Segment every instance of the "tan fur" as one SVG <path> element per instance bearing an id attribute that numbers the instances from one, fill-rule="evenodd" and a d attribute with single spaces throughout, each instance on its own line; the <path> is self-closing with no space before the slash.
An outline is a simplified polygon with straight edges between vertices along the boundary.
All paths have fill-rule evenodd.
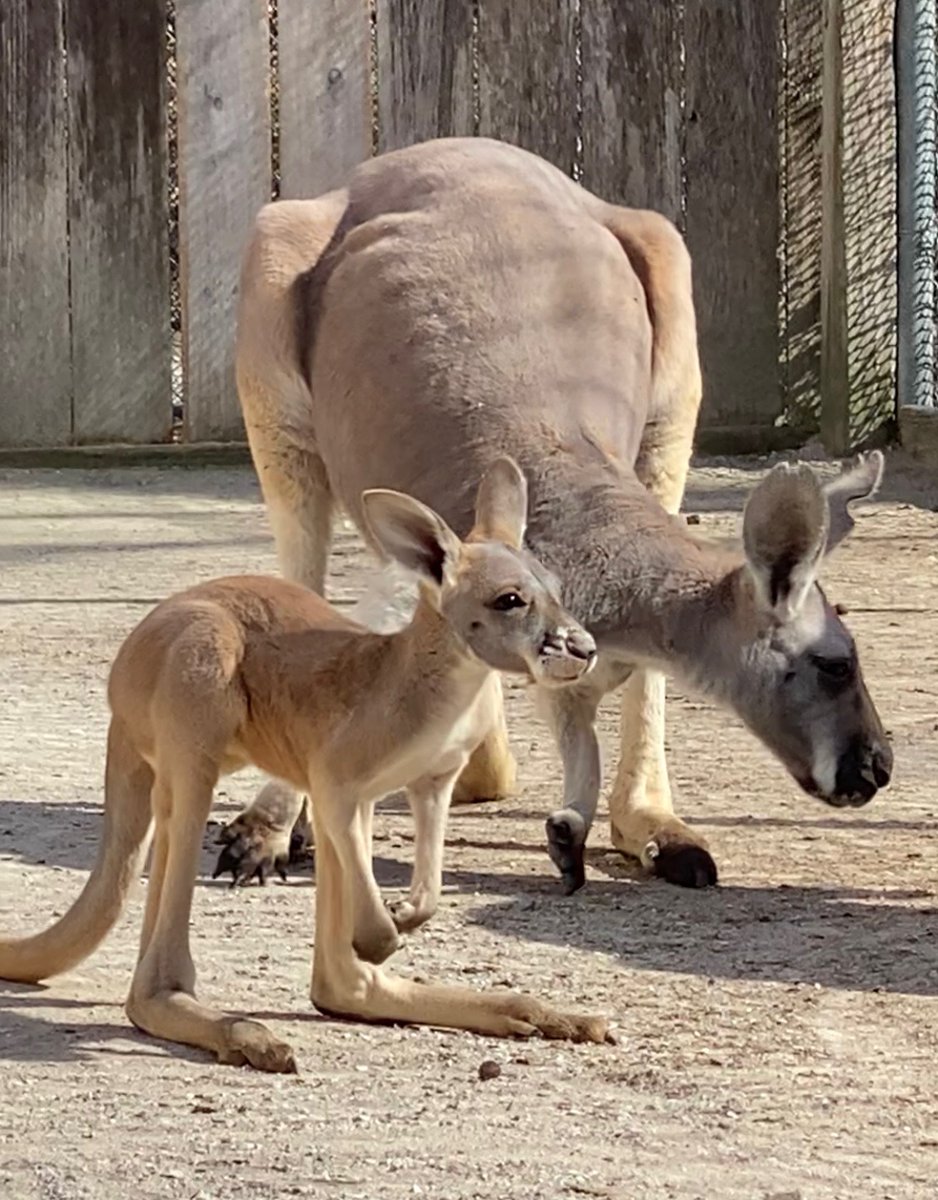
<path id="1" fill-rule="evenodd" d="M 191 902 L 203 831 L 219 775 L 254 763 L 281 781 L 262 794 L 268 823 L 282 836 L 287 827 L 283 805 L 297 788 L 313 796 L 317 846 L 316 931 L 311 998 L 323 1010 L 367 1019 L 439 1024 L 502 1036 L 520 1034 L 602 1041 L 606 1027 L 602 1019 L 565 1014 L 528 997 L 412 983 L 386 974 L 378 965 L 397 947 L 399 930 L 415 928 L 429 917 L 438 901 L 446 813 L 455 778 L 498 713 L 497 668 L 557 686 L 583 679 L 595 659 L 595 643 L 561 608 L 552 579 L 521 547 L 526 507 L 524 479 L 510 459 L 493 465 L 479 488 L 476 528 L 462 543 L 434 513 L 398 492 L 371 492 L 364 502 L 375 543 L 423 579 L 420 602 L 410 626 L 393 635 L 372 634 L 331 608 L 323 598 L 291 582 L 247 575 L 199 585 L 160 604 L 131 632 L 113 663 L 108 691 L 112 715 L 108 744 L 104 837 L 99 860 L 79 899 L 58 923 L 31 938 L 0 941 L 0 977 L 34 982 L 67 969 L 92 952 L 115 922 L 142 859 L 154 819 L 155 839 L 139 957 L 126 1009 L 134 1024 L 152 1035 L 212 1050 L 220 1060 L 279 1072 L 296 1069 L 291 1049 L 257 1022 L 225 1015 L 197 1002 L 188 938 Z M 406 786 L 416 822 L 416 860 L 410 897 L 389 910 L 383 903 L 371 869 L 371 813 L 377 798 Z"/>
<path id="2" fill-rule="evenodd" d="M 892 758 L 858 670 L 852 687 L 835 696 L 811 671 L 817 647 L 851 645 L 849 635 L 818 592 L 814 552 L 831 548 L 820 525 L 845 521 L 848 500 L 870 493 L 871 464 L 820 503 L 812 474 L 798 476 L 810 529 L 778 521 L 791 488 L 772 477 L 753 494 L 746 554 L 729 555 L 700 544 L 677 519 L 701 396 L 690 260 L 677 230 L 658 214 L 608 205 L 532 154 L 488 139 L 441 139 L 378 157 L 354 170 L 343 193 L 266 207 L 259 215 L 243 272 L 237 348 L 239 393 L 285 576 L 322 582 L 332 507 L 340 503 L 363 528 L 358 495 L 367 486 L 397 487 L 433 505 L 460 535 L 470 528 L 474 481 L 497 453 L 513 454 L 533 490 L 529 545 L 562 579 L 566 603 L 600 641 L 602 663 L 586 687 L 552 695 L 546 707 L 564 762 L 564 803 L 548 820 L 549 847 L 569 890 L 583 883 L 583 846 L 596 809 L 601 777 L 594 718 L 601 694 L 623 684 L 620 769 L 610 799 L 613 842 L 671 880 L 696 886 L 717 880 L 704 838 L 674 815 L 664 753 L 664 670 L 674 671 L 735 709 L 806 788 L 837 804 L 857 794 L 856 779 L 887 778 Z M 478 749 L 458 789 L 464 799 L 508 792 L 515 775 L 502 722 Z M 796 659 L 800 705 L 783 683 Z M 780 571 L 788 604 L 770 600 Z M 844 765 L 845 793 L 827 767 Z M 783 652 L 772 649 L 772 622 L 778 623 Z M 825 764 L 823 788 L 811 774 L 815 763 Z"/>

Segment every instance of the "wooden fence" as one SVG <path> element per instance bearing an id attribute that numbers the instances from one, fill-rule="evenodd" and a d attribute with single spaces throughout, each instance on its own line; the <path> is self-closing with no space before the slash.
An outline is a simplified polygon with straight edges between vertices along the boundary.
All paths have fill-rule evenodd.
<path id="1" fill-rule="evenodd" d="M 863 440 L 891 419 L 894 403 L 894 143 L 891 0 L 375 0 L 174 0 L 141 0 L 4 0 L 0 12 L 0 447 L 242 439 L 243 435 L 231 370 L 238 266 L 252 215 L 271 195 L 312 196 L 341 182 L 351 166 L 376 151 L 439 135 L 481 134 L 507 138 L 543 155 L 610 200 L 656 208 L 679 223 L 693 255 L 705 385 L 701 440 L 731 448 L 762 448 L 806 439 L 820 428 L 836 451 Z"/>

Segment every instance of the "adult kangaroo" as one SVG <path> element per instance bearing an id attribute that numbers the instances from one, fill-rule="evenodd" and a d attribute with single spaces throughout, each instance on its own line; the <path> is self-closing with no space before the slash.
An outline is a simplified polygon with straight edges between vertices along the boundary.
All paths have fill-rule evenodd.
<path id="1" fill-rule="evenodd" d="M 822 558 L 853 528 L 848 503 L 874 493 L 884 464 L 878 451 L 825 487 L 806 465 L 777 465 L 748 498 L 740 553 L 701 543 L 678 517 L 701 393 L 689 255 L 675 227 L 655 213 L 605 204 L 530 152 L 486 139 L 441 139 L 380 156 L 355 169 L 346 187 L 310 201 L 277 201 L 260 211 L 244 262 L 237 341 L 237 387 L 284 575 L 322 590 L 334 504 L 341 504 L 367 536 L 359 495 L 370 486 L 403 490 L 433 507 L 463 537 L 472 525 L 475 482 L 498 455 L 511 454 L 525 471 L 531 493 L 527 545 L 562 579 L 565 603 L 598 641 L 601 662 L 583 685 L 543 696 L 564 764 L 564 803 L 547 820 L 549 850 L 569 892 L 584 884 L 583 851 L 602 783 L 594 719 L 601 696 L 622 684 L 621 761 L 610 799 L 612 843 L 674 883 L 697 887 L 717 882 L 717 868 L 702 836 L 674 815 L 664 753 L 664 673 L 670 672 L 735 710 L 806 791 L 835 806 L 864 804 L 891 778 L 892 754 L 863 680 L 853 639 L 815 580 Z M 503 722 L 469 761 L 456 798 L 491 798 L 510 791 L 515 773 Z"/>

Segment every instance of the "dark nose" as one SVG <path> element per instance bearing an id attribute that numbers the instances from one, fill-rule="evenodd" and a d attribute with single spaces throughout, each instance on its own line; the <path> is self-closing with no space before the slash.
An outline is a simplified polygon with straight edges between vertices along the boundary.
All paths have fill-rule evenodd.
<path id="1" fill-rule="evenodd" d="M 596 655 L 597 651 L 595 642 L 591 635 L 584 630 L 575 630 L 567 634 L 566 641 L 567 652 L 573 657 L 587 661 L 592 660 Z"/>
<path id="2" fill-rule="evenodd" d="M 878 789 L 884 787 L 890 782 L 892 767 L 892 751 L 888 743 L 878 743 L 874 745 L 857 740 L 842 756 L 839 762 L 836 777 L 836 793 L 842 800 L 852 804 L 862 804 L 872 799 Z"/>
<path id="3" fill-rule="evenodd" d="M 871 761 L 871 770 L 878 788 L 882 788 L 888 785 L 891 779 L 893 764 L 893 753 L 890 745 L 886 743 L 874 749 Z"/>

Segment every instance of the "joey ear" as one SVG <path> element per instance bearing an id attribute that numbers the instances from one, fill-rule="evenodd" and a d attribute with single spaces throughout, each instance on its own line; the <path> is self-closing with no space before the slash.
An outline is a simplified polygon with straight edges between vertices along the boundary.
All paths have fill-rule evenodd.
<path id="1" fill-rule="evenodd" d="M 362 504 L 368 526 L 379 547 L 390 557 L 407 569 L 416 572 L 426 581 L 441 587 L 446 579 L 454 570 L 461 546 L 460 541 L 446 523 L 431 509 L 406 494 L 386 489 L 369 489 L 362 494 Z"/>
<path id="2" fill-rule="evenodd" d="M 527 522 L 527 484 L 523 472 L 512 458 L 505 456 L 494 461 L 485 473 L 478 488 L 475 510 L 475 524 L 468 540 L 499 541 L 518 550 L 522 544 Z"/>
<path id="3" fill-rule="evenodd" d="M 849 506 L 853 501 L 872 498 L 880 486 L 884 469 L 884 456 L 880 449 L 859 456 L 852 467 L 823 487 L 829 510 L 829 529 L 826 550 L 830 551 L 846 538 L 855 526 L 855 521 L 849 511 Z"/>
<path id="4" fill-rule="evenodd" d="M 743 539 L 748 564 L 761 604 L 783 622 L 789 620 L 801 607 L 814 580 L 819 562 L 827 546 L 829 522 L 828 504 L 819 479 L 808 465 L 781 463 L 774 467 L 751 494 L 744 512 Z"/>

